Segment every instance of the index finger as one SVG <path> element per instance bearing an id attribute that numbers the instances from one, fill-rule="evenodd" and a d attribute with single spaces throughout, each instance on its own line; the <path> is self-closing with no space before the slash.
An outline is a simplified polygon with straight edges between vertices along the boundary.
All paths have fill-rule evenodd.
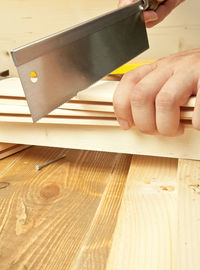
<path id="1" fill-rule="evenodd" d="M 116 90 L 114 94 L 113 101 L 113 103 L 115 114 L 120 125 L 122 129 L 128 129 L 132 126 L 133 122 L 133 120 L 131 108 L 131 101 L 130 103 L 132 89 L 133 89 L 136 84 L 149 73 L 153 70 L 155 69 L 156 65 L 154 62 L 153 64 L 151 64 L 139 67 L 132 71 L 130 71 L 126 74 L 123 77 Z"/>

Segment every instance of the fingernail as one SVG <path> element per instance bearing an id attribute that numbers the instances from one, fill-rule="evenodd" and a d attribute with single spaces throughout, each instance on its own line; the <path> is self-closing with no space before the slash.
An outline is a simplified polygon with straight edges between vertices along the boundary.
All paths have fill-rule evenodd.
<path id="1" fill-rule="evenodd" d="M 125 130 L 129 129 L 130 127 L 129 123 L 125 120 L 121 119 L 118 119 L 119 123 L 121 128 Z"/>

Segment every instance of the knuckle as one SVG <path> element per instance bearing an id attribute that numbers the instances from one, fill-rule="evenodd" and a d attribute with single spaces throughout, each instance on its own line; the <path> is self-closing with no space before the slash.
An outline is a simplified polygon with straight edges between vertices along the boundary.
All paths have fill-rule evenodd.
<path id="1" fill-rule="evenodd" d="M 123 102 L 122 102 L 119 100 L 113 100 L 113 105 L 115 112 L 119 114 L 120 112 L 122 113 L 127 110 L 128 105 Z"/>
<path id="2" fill-rule="evenodd" d="M 123 75 L 123 79 L 121 80 L 125 80 L 131 83 L 133 83 L 135 80 L 135 74 L 136 72 L 137 71 L 133 70 L 128 72 Z"/>
<path id="3" fill-rule="evenodd" d="M 118 99 L 114 100 L 113 101 L 113 105 L 115 116 L 118 118 L 126 118 L 128 114 L 129 116 L 131 113 L 131 109 L 129 108 L 131 108 L 130 104 L 122 101 Z"/>
<path id="4" fill-rule="evenodd" d="M 165 92 L 161 92 L 157 95 L 156 100 L 156 107 L 160 109 L 168 109 L 172 107 L 176 104 L 176 100 L 174 95 L 171 93 Z"/>
<path id="5" fill-rule="evenodd" d="M 151 99 L 152 94 L 150 92 L 143 90 L 146 88 L 141 85 L 143 84 L 137 84 L 139 85 L 135 86 L 131 94 L 131 104 L 134 105 L 138 106 L 146 104 L 149 100 L 150 99 Z"/>
<path id="6" fill-rule="evenodd" d="M 124 82 L 124 80 L 131 83 L 137 83 L 141 80 L 140 79 L 144 77 L 144 73 L 145 74 L 152 71 L 157 67 L 157 63 L 154 62 L 154 63 L 143 65 L 136 68 L 124 74 L 122 79 Z"/>

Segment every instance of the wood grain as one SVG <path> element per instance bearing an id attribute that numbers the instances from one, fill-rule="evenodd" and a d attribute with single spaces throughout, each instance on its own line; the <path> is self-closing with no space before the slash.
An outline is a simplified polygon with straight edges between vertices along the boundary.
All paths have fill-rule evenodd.
<path id="1" fill-rule="evenodd" d="M 177 137 L 154 136 L 143 134 L 134 127 L 127 131 L 122 130 L 120 127 L 110 126 L 104 126 L 103 128 L 100 126 L 65 125 L 49 124 L 17 123 L 6 123 L 0 122 L 0 141 L 8 143 L 12 143 L 32 145 L 38 145 L 76 149 L 80 149 L 112 152 L 144 155 L 194 159 L 200 160 L 200 148 L 199 131 L 191 128 L 185 128 L 184 135 Z"/>
<path id="2" fill-rule="evenodd" d="M 22 145 L 18 144 L 6 143 L 0 143 L 0 160 L 14 154 L 30 147 L 30 145 Z"/>
<path id="3" fill-rule="evenodd" d="M 156 157 L 135 156 L 119 154 L 71 150 L 57 148 L 33 147 L 23 152 L 19 153 L 0 162 L 0 269 L 7 270 L 29 269 L 34 270 L 44 269 L 91 270 L 119 270 L 123 269 L 140 270 L 182 270 L 199 269 L 199 247 L 200 235 L 199 222 L 200 218 L 199 185 L 199 175 L 200 165 L 199 161 L 181 160 Z M 35 165 L 43 163 L 63 154 L 67 154 L 65 158 L 44 168 L 40 171 L 35 171 Z"/>
<path id="4" fill-rule="evenodd" d="M 5 151 L 0 152 L 0 160 L 5 158 L 9 156 L 19 152 L 28 148 L 32 146 L 28 145 L 22 145 L 18 144 L 20 145 L 15 145 L 4 150 Z"/>
<path id="5" fill-rule="evenodd" d="M 75 98 L 49 113 L 49 114 L 41 119 L 38 123 L 66 124 L 83 125 L 119 126 L 119 124 L 116 120 L 112 103 L 113 95 L 118 83 L 117 81 L 101 81 L 83 91 L 80 91 Z M 25 98 L 19 78 L 10 78 L 6 80 L 3 80 L 0 84 L 0 121 L 7 122 L 12 122 L 31 123 L 32 121 L 28 105 L 28 104 L 21 103 L 25 101 L 20 98 Z M 193 109 L 192 105 L 195 99 L 193 96 L 186 105 L 181 110 L 181 120 L 192 120 Z M 76 105 L 70 109 L 70 105 Z"/>
<path id="6" fill-rule="evenodd" d="M 12 76 L 17 74 L 17 73 L 9 53 L 11 49 L 16 48 L 27 43 L 57 32 L 71 26 L 114 9 L 117 7 L 118 1 L 114 0 L 109 1 L 105 0 L 100 1 L 82 0 L 76 2 L 72 0 L 60 0 L 58 6 L 56 2 L 44 0 L 42 2 L 31 0 L 24 1 L 20 0 L 13 0 L 11 1 L 1 1 L 1 10 L 0 25 L 2 25 L 0 32 L 0 70 L 10 69 Z M 148 29 L 149 40 L 151 49 L 139 56 L 140 59 L 156 59 L 180 51 L 200 47 L 199 36 L 200 31 L 199 16 L 198 12 L 200 7 L 199 1 L 195 0 L 190 0 L 181 5 L 172 12 L 162 23 L 151 29 Z"/>
<path id="7" fill-rule="evenodd" d="M 95 251 L 93 260 L 103 263 L 108 255 L 108 251 L 117 216 L 129 166 L 131 157 L 126 155 L 83 151 L 66 150 L 55 148 L 47 148 L 35 147 L 28 150 L 16 160 L 11 169 L 7 169 L 0 177 L 0 182 L 5 182 L 10 183 L 8 187 L 0 190 L 0 222 L 1 226 L 0 241 L 0 269 L 70 269 L 70 266 L 80 262 L 80 257 L 84 258 L 88 261 L 87 253 L 88 251 L 87 245 L 91 246 L 90 252 Z M 52 164 L 38 172 L 35 169 L 35 165 L 50 160 L 66 152 L 66 158 Z M 97 230 L 99 233 L 98 237 L 96 234 Z"/>
<path id="8" fill-rule="evenodd" d="M 115 230 L 112 246 L 106 270 L 119 270 L 123 269 L 140 270 L 165 270 L 170 270 L 175 269 L 172 267 L 174 252 L 174 246 L 176 239 L 177 193 L 177 182 L 176 178 L 177 168 L 177 160 L 162 158 L 138 157 L 132 159 L 131 165 L 118 218 L 117 226 Z"/>
<path id="9" fill-rule="evenodd" d="M 15 146 L 15 144 L 7 143 L 0 143 L 0 153 L 4 152 L 5 150 L 11 147 Z"/>
<path id="10" fill-rule="evenodd" d="M 187 270 L 190 269 L 197 270 L 199 269 L 200 239 L 200 165 L 199 161 L 183 160 L 179 160 L 178 173 L 178 181 L 179 185 L 178 196 L 178 218 L 177 241 L 177 255 L 175 269 Z"/>

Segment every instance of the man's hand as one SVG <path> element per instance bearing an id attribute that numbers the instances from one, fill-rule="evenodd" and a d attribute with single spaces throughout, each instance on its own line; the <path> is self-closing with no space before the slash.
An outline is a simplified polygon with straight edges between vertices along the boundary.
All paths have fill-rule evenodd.
<path id="1" fill-rule="evenodd" d="M 153 134 L 157 133 L 168 136 L 175 136 L 183 133 L 183 128 L 180 122 L 180 107 L 186 104 L 191 95 L 196 95 L 196 103 L 193 115 L 192 123 L 195 128 L 200 130 L 200 49 L 180 53 L 161 59 L 154 63 L 137 68 L 124 75 L 115 93 L 113 102 L 116 116 L 120 124 L 123 129 L 129 129 L 134 123 L 141 132 L 149 134 Z"/>
<path id="2" fill-rule="evenodd" d="M 155 11 L 144 11 L 144 18 L 146 25 L 148 28 L 152 27 L 157 24 L 161 22 L 169 13 L 181 3 L 185 0 L 156 0 L 160 3 L 161 3 L 157 10 Z M 132 3 L 136 2 L 136 0 L 119 0 L 119 7 L 122 7 Z"/>

